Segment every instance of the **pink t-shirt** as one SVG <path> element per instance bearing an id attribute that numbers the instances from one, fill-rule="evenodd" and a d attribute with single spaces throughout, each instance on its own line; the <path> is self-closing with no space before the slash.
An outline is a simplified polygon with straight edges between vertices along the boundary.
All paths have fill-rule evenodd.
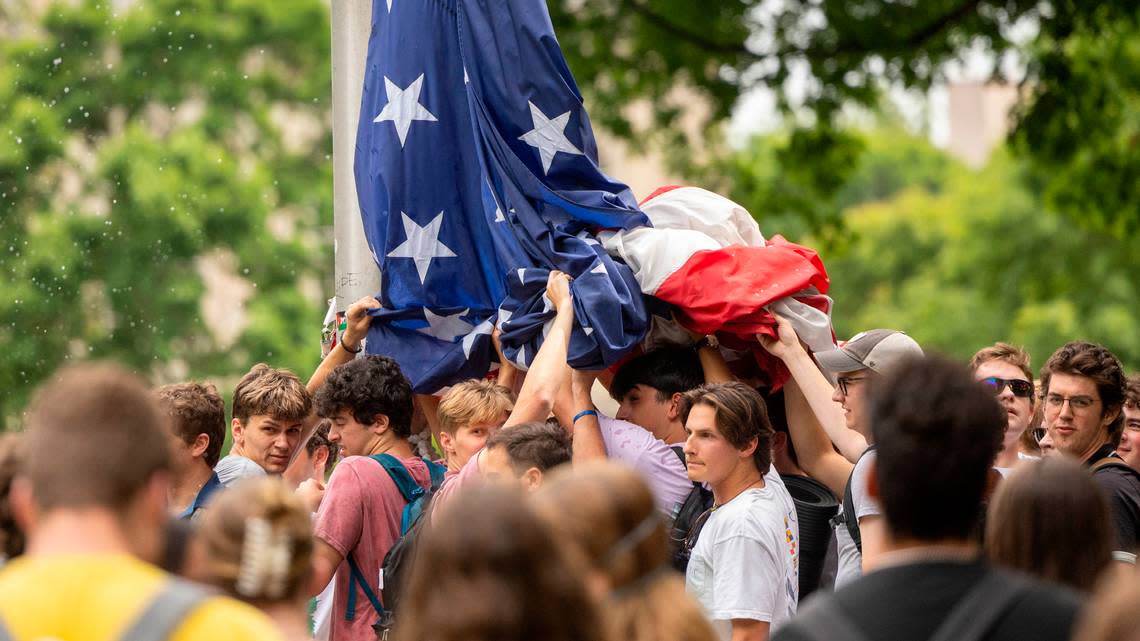
<path id="1" fill-rule="evenodd" d="M 466 464 L 457 472 L 446 475 L 442 485 L 432 498 L 430 508 L 431 512 L 430 518 L 434 520 L 438 514 L 437 510 L 451 501 L 455 495 L 459 494 L 462 490 L 478 483 L 482 480 L 480 464 L 480 459 L 484 450 L 480 450 L 472 455 Z"/>
<path id="2" fill-rule="evenodd" d="M 336 468 L 329 482 L 314 524 L 314 535 L 346 557 L 351 552 L 370 587 L 380 598 L 380 573 L 384 556 L 399 536 L 401 516 L 406 502 L 394 482 L 379 463 L 366 457 L 345 458 Z M 376 637 L 371 626 L 378 620 L 378 615 L 361 588 L 356 586 L 355 618 L 352 622 L 345 620 L 351 572 L 347 562 L 342 562 L 337 569 L 335 595 L 331 616 L 330 641 L 374 641 Z M 430 475 L 424 462 L 418 458 L 399 458 L 414 479 L 424 488 L 430 488 Z"/>

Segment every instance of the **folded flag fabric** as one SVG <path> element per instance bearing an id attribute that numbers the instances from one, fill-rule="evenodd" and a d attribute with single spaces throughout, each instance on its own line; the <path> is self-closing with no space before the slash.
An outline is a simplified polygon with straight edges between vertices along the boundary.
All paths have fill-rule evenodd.
<path id="1" fill-rule="evenodd" d="M 366 237 L 382 276 L 380 302 L 367 341 L 368 352 L 394 356 L 419 392 L 429 393 L 456 381 L 485 374 L 494 358 L 490 335 L 497 318 L 502 321 L 504 352 L 523 368 L 538 350 L 553 311 L 543 296 L 547 272 L 555 268 L 571 275 L 577 326 L 571 338 L 570 363 L 578 368 L 597 368 L 613 363 L 641 340 L 649 323 L 634 272 L 604 251 L 588 230 L 599 228 L 621 230 L 650 224 L 627 187 L 601 173 L 591 127 L 578 90 L 561 54 L 544 0 L 375 0 L 356 148 L 355 177 Z"/>
<path id="2" fill-rule="evenodd" d="M 772 308 L 790 319 L 800 335 L 813 349 L 830 349 L 834 345 L 830 322 L 831 301 L 826 295 L 830 283 L 824 266 L 816 251 L 788 242 L 778 235 L 765 240 L 754 218 L 741 206 L 724 197 L 697 187 L 670 187 L 659 190 L 641 203 L 642 209 L 652 222 L 652 227 L 603 232 L 598 235 L 607 251 L 630 265 L 643 292 L 675 306 L 674 316 L 686 329 L 703 334 L 716 334 L 726 346 L 751 351 L 775 388 L 781 386 L 788 374 L 779 362 L 757 345 L 755 334 L 776 335 Z"/>

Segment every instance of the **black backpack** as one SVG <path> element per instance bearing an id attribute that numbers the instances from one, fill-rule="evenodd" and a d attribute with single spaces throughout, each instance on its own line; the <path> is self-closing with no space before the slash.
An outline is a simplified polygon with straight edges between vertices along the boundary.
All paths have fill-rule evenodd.
<path id="1" fill-rule="evenodd" d="M 431 498 L 443 483 L 446 468 L 423 458 L 431 477 L 431 486 L 429 490 L 420 486 L 397 458 L 387 454 L 370 456 L 381 465 L 389 475 L 407 502 L 402 514 L 400 536 L 384 556 L 381 571 L 384 580 L 381 591 L 383 602 L 379 599 L 350 552 L 346 559 L 350 568 L 350 574 L 345 619 L 350 622 L 355 619 L 356 597 L 356 584 L 360 587 L 380 617 L 373 627 L 379 639 L 387 639 L 394 622 L 403 586 L 403 581 L 414 557 L 416 537 L 425 526 L 423 518 Z"/>
<path id="2" fill-rule="evenodd" d="M 685 573 L 692 549 L 704 524 L 703 515 L 707 514 L 714 504 L 713 493 L 701 484 L 694 482 L 693 487 L 675 516 L 670 533 L 672 548 L 672 564 L 676 570 Z M 676 445 L 670 447 L 681 460 L 683 465 L 687 466 L 682 446 Z"/>

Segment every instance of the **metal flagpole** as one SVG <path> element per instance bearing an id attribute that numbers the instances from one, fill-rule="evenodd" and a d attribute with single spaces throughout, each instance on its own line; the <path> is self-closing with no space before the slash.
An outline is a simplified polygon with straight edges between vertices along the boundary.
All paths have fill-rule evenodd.
<path id="1" fill-rule="evenodd" d="M 353 170 L 355 146 L 372 13 L 372 0 L 332 0 L 331 9 L 332 43 L 332 107 L 333 129 L 334 245 L 336 310 L 341 313 L 359 297 L 378 294 L 380 288 L 380 274 L 364 236 Z"/>

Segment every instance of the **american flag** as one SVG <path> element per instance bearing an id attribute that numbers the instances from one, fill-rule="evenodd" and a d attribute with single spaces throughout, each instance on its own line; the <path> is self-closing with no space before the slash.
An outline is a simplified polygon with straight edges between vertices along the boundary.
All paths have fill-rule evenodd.
<path id="1" fill-rule="evenodd" d="M 629 267 L 607 255 L 592 233 L 600 229 L 622 230 L 649 224 L 628 187 L 607 177 L 598 167 L 596 144 L 582 98 L 557 43 L 544 0 L 375 0 L 356 150 L 355 175 L 366 237 L 382 274 L 381 303 L 367 340 L 368 351 L 395 357 L 418 392 L 431 392 L 459 380 L 484 375 L 495 357 L 489 336 L 497 319 L 501 325 L 506 356 L 525 368 L 533 357 L 554 314 L 543 294 L 548 271 L 555 268 L 571 275 L 577 325 L 571 338 L 569 362 L 580 369 L 610 365 L 639 343 L 649 325 L 641 291 Z"/>

